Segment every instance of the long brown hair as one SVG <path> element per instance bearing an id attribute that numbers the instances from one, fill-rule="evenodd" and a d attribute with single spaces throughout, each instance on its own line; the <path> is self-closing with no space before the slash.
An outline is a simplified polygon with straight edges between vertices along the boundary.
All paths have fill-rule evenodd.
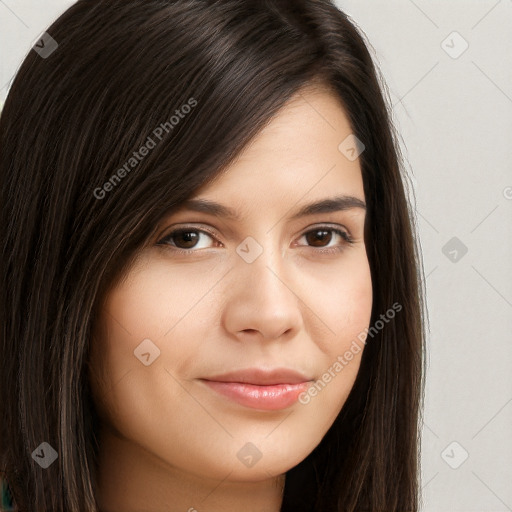
<path id="1" fill-rule="evenodd" d="M 421 263 L 397 140 L 385 98 L 385 88 L 360 30 L 329 0 L 79 0 L 46 31 L 57 44 L 46 45 L 47 55 L 34 50 L 27 55 L 12 85 L 0 119 L 0 150 L 2 251 L 1 290 L 0 454 L 2 468 L 19 511 L 97 511 L 95 473 L 98 450 L 96 414 L 87 378 L 89 344 L 103 296 L 150 238 L 158 221 L 222 171 L 295 93 L 311 83 L 325 83 L 342 101 L 354 134 L 366 145 L 360 157 L 367 209 L 365 238 L 373 285 L 372 326 L 395 302 L 402 306 L 400 313 L 367 341 L 356 382 L 338 418 L 313 453 L 287 473 L 282 511 L 417 511 L 419 504 L 419 423 L 424 383 L 424 316 Z M 30 455 L 44 441 L 56 449 L 58 460 L 45 470 Z M 120 169 L 160 126 L 163 139 L 134 165 Z M 179 122 L 169 121 L 180 110 Z"/>

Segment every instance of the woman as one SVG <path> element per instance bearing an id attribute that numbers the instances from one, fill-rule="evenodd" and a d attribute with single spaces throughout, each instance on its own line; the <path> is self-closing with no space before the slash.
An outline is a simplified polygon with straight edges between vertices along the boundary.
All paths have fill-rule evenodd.
<path id="1" fill-rule="evenodd" d="M 55 22 L 24 61 L 13 84 L 0 119 L 0 159 L 2 182 L 2 294 L 1 451 L 5 478 L 18 510 L 57 511 L 335 511 L 418 510 L 418 446 L 423 374 L 424 336 L 420 263 L 393 130 L 374 65 L 360 32 L 330 0 L 174 0 L 78 1 Z"/>

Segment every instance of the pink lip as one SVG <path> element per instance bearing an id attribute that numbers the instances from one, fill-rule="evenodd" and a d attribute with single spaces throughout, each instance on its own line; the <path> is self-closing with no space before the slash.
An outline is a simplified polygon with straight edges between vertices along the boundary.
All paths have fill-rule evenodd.
<path id="1" fill-rule="evenodd" d="M 247 407 L 266 410 L 279 410 L 290 406 L 297 401 L 299 396 L 307 387 L 311 379 L 295 371 L 287 369 L 277 369 L 270 371 L 254 368 L 210 377 L 201 380 L 209 387 L 224 396 L 233 400 L 238 403 Z"/>

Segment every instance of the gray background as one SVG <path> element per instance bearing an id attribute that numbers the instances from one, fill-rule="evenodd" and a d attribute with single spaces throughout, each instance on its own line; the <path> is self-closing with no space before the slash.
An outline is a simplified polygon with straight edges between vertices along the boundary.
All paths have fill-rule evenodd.
<path id="1" fill-rule="evenodd" d="M 512 228 L 512 0 L 391 0 L 381 1 L 341 0 L 337 2 L 366 34 L 388 87 L 394 120 L 402 138 L 401 143 L 412 188 L 411 193 L 423 255 L 430 326 L 428 341 L 428 371 L 422 442 L 422 477 L 423 511 L 512 511 Z M 42 32 L 72 1 L 0 0 L 0 103 L 5 99 L 11 80 L 26 53 Z"/>

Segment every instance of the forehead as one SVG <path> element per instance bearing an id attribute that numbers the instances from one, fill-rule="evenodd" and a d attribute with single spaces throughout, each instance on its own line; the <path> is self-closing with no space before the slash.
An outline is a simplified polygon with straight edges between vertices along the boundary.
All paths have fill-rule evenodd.
<path id="1" fill-rule="evenodd" d="M 288 204 L 306 196 L 310 200 L 320 197 L 344 194 L 358 197 L 364 202 L 363 185 L 359 159 L 351 161 L 339 150 L 339 146 L 352 132 L 349 121 L 338 98 L 328 90 L 315 88 L 299 91 L 247 146 L 232 164 L 213 181 L 199 191 L 196 197 L 243 205 L 252 204 L 260 208 L 268 208 L 270 204 Z"/>
<path id="2" fill-rule="evenodd" d="M 251 142 L 240 155 L 240 159 L 261 158 L 266 151 L 270 152 L 273 157 L 289 158 L 298 157 L 309 159 L 307 155 L 312 155 L 312 150 L 316 147 L 327 156 L 336 152 L 340 137 L 351 133 L 350 123 L 337 96 L 325 89 L 311 88 L 297 92 Z"/>

